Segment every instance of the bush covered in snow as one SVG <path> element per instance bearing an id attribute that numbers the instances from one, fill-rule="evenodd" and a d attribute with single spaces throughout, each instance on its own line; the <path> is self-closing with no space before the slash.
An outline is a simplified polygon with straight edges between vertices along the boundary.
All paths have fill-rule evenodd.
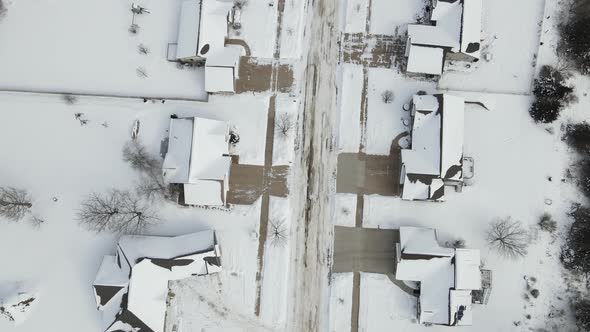
<path id="1" fill-rule="evenodd" d="M 566 23 L 561 26 L 561 44 L 559 48 L 564 56 L 573 63 L 580 72 L 585 75 L 590 73 L 590 34 L 587 33 L 590 31 L 590 16 L 587 11 L 588 4 L 588 0 L 581 0 L 572 6 L 572 14 Z"/>
<path id="2" fill-rule="evenodd" d="M 551 233 L 555 232 L 557 228 L 557 224 L 556 222 L 549 213 L 544 213 L 540 218 L 538 225 L 541 229 L 550 233 Z"/>
<path id="3" fill-rule="evenodd" d="M 582 206 L 577 206 L 571 215 L 574 220 L 567 235 L 564 246 L 563 246 L 560 258 L 565 267 L 571 270 L 586 273 L 590 273 L 590 209 Z"/>
<path id="4" fill-rule="evenodd" d="M 24 291 L 20 289 L 15 289 L 8 294 L 3 294 L 0 300 L 0 318 L 3 318 L 16 325 L 17 325 L 25 321 L 33 307 L 37 302 L 37 295 L 29 291 Z M 5 285 L 1 285 L 0 289 L 4 288 Z"/>
<path id="5" fill-rule="evenodd" d="M 590 331 L 590 299 L 580 298 L 574 304 L 574 312 L 576 320 L 576 324 L 581 331 Z"/>
<path id="6" fill-rule="evenodd" d="M 566 133 L 564 138 L 568 144 L 581 153 L 590 153 L 590 125 L 586 122 L 581 122 L 583 123 L 569 124 L 566 128 Z"/>
<path id="7" fill-rule="evenodd" d="M 557 119 L 563 107 L 570 99 L 570 95 L 573 90 L 571 87 L 564 85 L 565 79 L 561 73 L 551 66 L 543 66 L 540 71 L 539 78 L 535 79 L 533 92 L 536 98 L 529 111 L 530 115 L 536 122 L 551 123 Z"/>

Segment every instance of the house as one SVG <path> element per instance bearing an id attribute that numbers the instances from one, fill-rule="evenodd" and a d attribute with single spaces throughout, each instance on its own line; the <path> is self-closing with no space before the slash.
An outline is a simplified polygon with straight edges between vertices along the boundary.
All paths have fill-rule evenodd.
<path id="1" fill-rule="evenodd" d="M 229 176 L 231 161 L 229 154 L 229 126 L 226 122 L 209 119 L 193 117 L 195 118 L 171 118 L 169 133 L 168 149 L 163 164 L 163 173 L 164 181 L 168 184 L 177 184 L 182 188 L 181 201 L 187 205 L 222 206 L 226 204 L 226 199 L 229 186 Z"/>
<path id="2" fill-rule="evenodd" d="M 205 63 L 205 90 L 212 93 L 221 92 L 234 92 L 234 82 L 238 75 L 238 68 L 241 52 L 239 48 L 224 45 L 228 34 L 228 18 L 233 5 L 233 0 L 187 0 L 182 2 L 180 16 L 177 42 L 168 46 L 168 60 L 186 63 Z"/>
<path id="3" fill-rule="evenodd" d="M 463 150 L 464 128 L 464 98 L 443 94 L 434 95 L 415 95 L 412 100 L 411 107 L 412 120 L 411 139 L 411 148 L 401 150 L 401 169 L 400 182 L 402 186 L 402 199 L 409 200 L 441 201 L 445 200 L 445 185 L 461 185 L 463 180 Z"/>
<path id="4" fill-rule="evenodd" d="M 480 250 L 472 249 L 457 249 L 441 247 L 437 241 L 437 235 L 435 229 L 416 227 L 400 227 L 400 241 L 396 246 L 397 261 L 395 278 L 408 284 L 414 283 L 415 287 L 419 290 L 418 307 L 418 316 L 421 324 L 456 325 L 472 325 L 472 291 L 481 289 Z"/>
<path id="5" fill-rule="evenodd" d="M 432 0 L 430 20 L 431 25 L 408 24 L 408 37 L 406 45 L 407 72 L 421 74 L 442 75 L 445 60 L 451 60 L 475 62 L 479 60 L 480 56 L 482 0 Z"/>
<path id="6" fill-rule="evenodd" d="M 93 285 L 97 308 L 102 312 L 104 332 L 134 331 L 151 332 L 164 332 L 168 291 L 168 281 L 179 280 L 195 276 L 201 276 L 221 271 L 220 253 L 213 230 L 174 237 L 140 236 L 123 236 L 118 242 L 116 254 L 112 256 L 105 256 L 100 267 Z"/>

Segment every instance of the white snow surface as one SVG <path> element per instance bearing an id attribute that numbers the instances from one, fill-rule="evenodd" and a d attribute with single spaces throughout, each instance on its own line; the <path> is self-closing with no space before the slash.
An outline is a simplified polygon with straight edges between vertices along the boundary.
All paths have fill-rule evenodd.
<path id="1" fill-rule="evenodd" d="M 11 109 L 0 115 L 0 131 L 4 138 L 0 144 L 5 159 L 13 162 L 0 164 L 0 184 L 26 188 L 33 198 L 32 214 L 45 220 L 37 231 L 25 220 L 17 224 L 0 219 L 0 250 L 7 253 L 18 248 L 18 255 L 2 255 L 0 265 L 7 267 L 0 276 L 0 282 L 28 278 L 37 281 L 43 298 L 34 314 L 18 328 L 18 332 L 36 332 L 48 329 L 73 332 L 84 326 L 86 332 L 101 332 L 101 320 L 96 308 L 91 286 L 104 255 L 112 254 L 117 239 L 114 235 L 89 233 L 75 221 L 80 202 L 92 192 L 103 193 L 111 188 L 132 189 L 139 176 L 121 158 L 122 147 L 130 138 L 134 120 L 141 120 L 139 138 L 151 153 L 158 157 L 162 141 L 168 134 L 170 114 L 176 114 L 180 117 L 205 117 L 229 122 L 239 130 L 241 140 L 237 148 L 244 163 L 263 164 L 264 156 L 268 96 L 215 96 L 207 104 L 168 101 L 164 104 L 158 102 L 101 98 L 80 98 L 78 104 L 66 105 L 59 96 L 31 95 L 3 93 L 0 103 L 0 109 Z M 162 222 L 147 230 L 148 234 L 161 235 L 178 235 L 208 229 L 215 229 L 222 250 L 224 270 L 220 276 L 224 301 L 235 304 L 246 315 L 253 315 L 255 291 L 257 241 L 250 238 L 251 230 L 257 230 L 260 217 L 260 202 L 248 207 L 233 206 L 230 211 L 178 207 L 169 203 L 157 207 Z M 0 321 L 0 331 L 12 332 L 16 330 L 4 321 Z M 84 126 L 73 116 L 79 112 L 89 122 Z M 75 308 L 75 314 L 64 317 L 63 308 Z"/>
<path id="2" fill-rule="evenodd" d="M 351 331 L 351 320 L 350 318 L 352 309 L 352 297 L 353 273 L 336 273 L 332 275 L 330 291 L 330 313 L 329 332 Z"/>
<path id="3" fill-rule="evenodd" d="M 331 196 L 334 203 L 334 209 L 332 215 L 334 225 L 350 227 L 354 227 L 356 222 L 356 217 L 357 195 L 355 194 L 337 193 Z"/>
<path id="4" fill-rule="evenodd" d="M 372 0 L 370 33 L 375 34 L 382 34 L 393 35 L 397 33 L 404 33 L 407 29 L 407 24 L 415 23 L 418 15 L 422 12 L 425 2 L 417 0 L 398 0 L 394 1 L 388 0 Z"/>
<path id="5" fill-rule="evenodd" d="M 338 147 L 340 152 L 349 152 L 353 153 L 358 152 L 360 144 L 361 134 L 360 114 L 361 112 L 361 103 L 363 87 L 363 70 L 362 66 L 349 64 L 343 64 L 341 67 L 341 87 L 342 91 L 339 95 L 338 107 L 340 112 L 339 125 Z"/>
<path id="6" fill-rule="evenodd" d="M 240 39 L 245 41 L 249 46 L 254 57 L 268 58 L 272 58 L 274 54 L 275 43 L 277 30 L 277 0 L 270 0 L 266 1 L 246 1 L 241 10 L 241 28 L 237 30 L 230 29 L 229 34 L 230 38 Z"/>
<path id="7" fill-rule="evenodd" d="M 148 97 L 206 99 L 203 68 L 182 70 L 177 68 L 175 63 L 167 61 L 167 45 L 177 40 L 181 0 L 162 1 L 142 0 L 139 4 L 150 10 L 150 14 L 137 15 L 135 22 L 140 26 L 138 34 L 131 34 L 128 30 L 132 20 L 131 2 L 114 0 L 94 1 L 90 0 L 26 1 L 12 1 L 9 12 L 0 23 L 0 37 L 2 41 L 0 71 L 0 87 L 4 89 L 32 90 Z M 149 49 L 149 54 L 140 54 L 138 48 L 140 44 Z M 141 78 L 136 69 L 146 70 L 148 78 Z"/>
<path id="8" fill-rule="evenodd" d="M 0 282 L 0 307 L 4 308 L 0 314 L 0 319 L 3 323 L 7 322 L 11 325 L 16 326 L 20 325 L 26 321 L 31 313 L 39 303 L 39 294 L 36 286 L 29 282 Z"/>

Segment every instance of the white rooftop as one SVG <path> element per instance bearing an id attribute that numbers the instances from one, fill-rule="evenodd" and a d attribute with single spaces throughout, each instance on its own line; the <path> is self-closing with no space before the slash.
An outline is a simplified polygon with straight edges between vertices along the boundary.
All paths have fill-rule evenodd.
<path id="1" fill-rule="evenodd" d="M 100 268 L 94 285 L 97 304 L 102 313 L 106 331 L 133 331 L 146 326 L 154 332 L 163 332 L 166 310 L 166 301 L 168 294 L 168 282 L 193 276 L 204 275 L 221 271 L 219 263 L 219 250 L 215 242 L 215 236 L 213 231 L 204 231 L 196 233 L 175 237 L 133 236 L 123 236 L 119 242 L 117 256 L 107 256 Z M 111 298 L 101 300 L 100 296 L 111 296 L 108 290 L 100 290 L 100 286 L 104 286 L 104 281 L 118 280 L 124 274 L 126 279 L 121 291 Z M 124 294 L 128 294 L 126 304 L 121 301 Z"/>
<path id="2" fill-rule="evenodd" d="M 411 44 L 410 46 L 408 61 L 406 71 L 414 73 L 420 73 L 434 75 L 441 75 L 444 62 L 444 53 L 443 48 L 422 46 Z"/>
<path id="3" fill-rule="evenodd" d="M 481 282 L 477 283 L 480 277 L 479 263 L 479 250 L 443 248 L 437 242 L 435 229 L 416 227 L 400 227 L 400 239 L 395 277 L 399 280 L 420 282 L 420 323 L 455 325 L 470 325 L 472 320 L 471 313 L 471 291 L 481 288 Z M 465 288 L 459 289 L 458 285 Z"/>
<path id="4" fill-rule="evenodd" d="M 480 58 L 481 52 L 481 45 L 482 11 L 482 0 L 464 0 L 464 7 L 462 19 L 461 42 L 461 52 L 467 54 L 476 58 Z"/>
<path id="5" fill-rule="evenodd" d="M 451 180 L 462 181 L 462 173 L 463 144 L 464 134 L 464 98 L 443 94 L 438 95 L 414 95 L 412 103 L 412 111 L 413 119 L 410 149 L 402 149 L 401 154 L 403 169 L 404 188 L 402 194 L 402 199 L 415 200 L 444 200 L 444 180 Z"/>
<path id="6" fill-rule="evenodd" d="M 225 39 L 228 34 L 228 17 L 230 9 L 233 5 L 233 1 L 229 0 L 187 0 L 182 2 L 179 23 L 179 28 L 176 52 L 176 59 L 182 59 L 196 57 L 201 57 L 206 58 L 212 53 L 225 47 Z"/>
<path id="7" fill-rule="evenodd" d="M 231 162 L 228 139 L 229 131 L 229 126 L 226 122 L 202 118 L 183 118 L 181 119 L 171 119 L 170 125 L 168 149 L 163 165 L 163 176 L 166 182 L 184 184 L 185 192 L 185 203 L 191 205 L 225 205 L 225 193 L 228 189 L 229 174 Z"/>

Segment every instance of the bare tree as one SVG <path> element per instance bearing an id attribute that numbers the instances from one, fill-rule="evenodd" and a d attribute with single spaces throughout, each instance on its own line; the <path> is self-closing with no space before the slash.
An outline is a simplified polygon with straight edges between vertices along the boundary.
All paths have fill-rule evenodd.
<path id="1" fill-rule="evenodd" d="M 149 54 L 149 48 L 143 44 L 139 44 L 138 46 L 138 50 L 140 54 L 144 54 L 145 55 Z"/>
<path id="2" fill-rule="evenodd" d="M 518 258 L 526 255 L 529 241 L 529 234 L 523 227 L 520 221 L 515 221 L 510 217 L 499 219 L 491 222 L 487 232 L 487 238 L 488 244 L 502 255 L 509 258 Z"/>
<path id="3" fill-rule="evenodd" d="M 149 76 L 147 70 L 143 67 L 139 67 L 136 69 L 136 73 L 138 77 L 143 79 L 148 77 Z"/>
<path id="4" fill-rule="evenodd" d="M 26 191 L 24 190 L 11 187 L 0 187 L 0 216 L 2 216 L 13 220 L 18 221 L 23 218 L 32 206 L 31 199 Z"/>
<path id="5" fill-rule="evenodd" d="M 152 200 L 158 197 L 168 198 L 172 196 L 168 186 L 165 182 L 162 173 L 162 165 L 161 160 L 151 155 L 140 141 L 136 140 L 132 140 L 125 144 L 122 151 L 123 159 L 125 162 L 129 163 L 131 167 L 142 174 L 140 181 L 136 188 L 136 192 L 141 196 L 145 197 Z"/>
<path id="6" fill-rule="evenodd" d="M 148 226 L 158 221 L 158 217 L 151 208 L 149 203 L 142 201 L 140 197 L 128 191 L 112 190 L 104 196 L 95 193 L 91 194 L 86 200 L 82 202 L 81 207 L 77 214 L 77 218 L 80 223 L 87 228 L 98 233 L 106 231 L 117 233 L 140 233 Z"/>
<path id="7" fill-rule="evenodd" d="M 36 228 L 40 228 L 40 227 L 45 221 L 42 217 L 35 215 L 33 215 L 30 220 L 33 227 Z"/>
<path id="8" fill-rule="evenodd" d="M 284 220 L 272 220 L 268 223 L 270 223 L 270 229 L 268 235 L 270 238 L 272 245 L 276 247 L 285 247 L 287 243 L 289 235 L 289 232 L 287 228 L 284 224 Z"/>
<path id="9" fill-rule="evenodd" d="M 292 129 L 293 129 L 294 125 L 292 118 L 289 114 L 285 113 L 282 113 L 276 123 L 276 130 L 285 138 L 289 136 Z"/>
<path id="10" fill-rule="evenodd" d="M 389 104 L 393 101 L 394 97 L 394 95 L 393 91 L 389 90 L 384 90 L 386 91 L 383 91 L 381 96 L 384 103 Z"/>

